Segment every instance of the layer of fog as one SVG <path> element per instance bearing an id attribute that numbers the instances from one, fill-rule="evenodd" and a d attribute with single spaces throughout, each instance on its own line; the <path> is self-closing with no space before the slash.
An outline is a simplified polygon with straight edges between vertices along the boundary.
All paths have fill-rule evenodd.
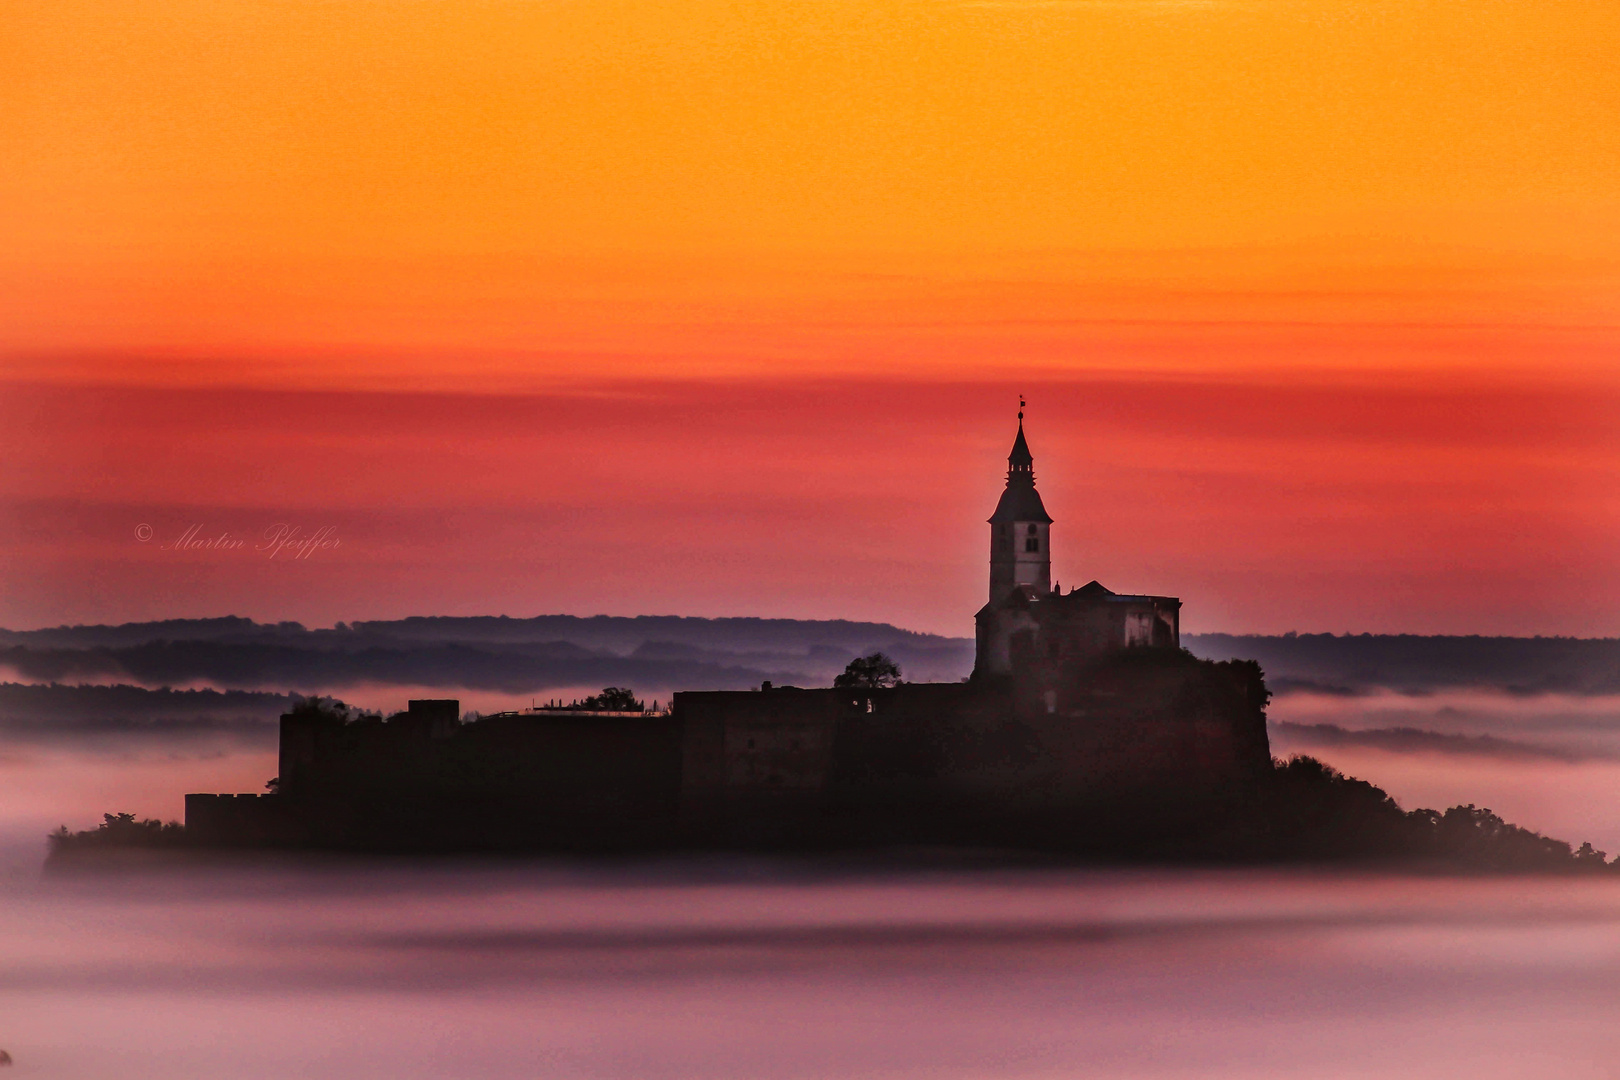
<path id="1" fill-rule="evenodd" d="M 871 1078 L 1227 1078 L 1603 1076 L 1620 1049 L 1612 993 L 1620 974 L 1620 883 L 1606 878 L 1430 879 L 1296 873 L 1082 873 L 1054 870 L 990 871 L 936 864 L 881 871 L 833 861 L 708 858 L 591 864 L 507 864 L 302 861 L 66 875 L 15 881 L 0 894 L 0 1040 L 23 1073 L 71 1077 L 380 1077 Z"/>
<path id="2" fill-rule="evenodd" d="M 1516 695 L 1478 691 L 1455 691 L 1414 696 L 1386 692 L 1349 697 L 1303 693 L 1279 694 L 1269 709 L 1273 755 L 1307 753 L 1385 789 L 1407 808 L 1471 804 L 1487 807 L 1513 823 L 1577 844 L 1587 840 L 1611 853 L 1620 852 L 1620 696 Z"/>

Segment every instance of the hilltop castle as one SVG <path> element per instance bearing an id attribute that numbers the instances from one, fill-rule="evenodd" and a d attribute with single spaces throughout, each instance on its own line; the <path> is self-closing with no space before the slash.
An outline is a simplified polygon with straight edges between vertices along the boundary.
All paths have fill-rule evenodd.
<path id="1" fill-rule="evenodd" d="M 660 845 L 954 843 L 1127 849 L 1145 837 L 1172 838 L 1210 819 L 1209 808 L 1241 799 L 1270 763 L 1263 678 L 1254 663 L 1200 661 L 1179 649 L 1179 599 L 1114 593 L 1095 581 L 1064 594 L 1051 589 L 1051 519 L 1038 492 L 1021 411 L 1004 490 L 990 520 L 989 598 L 976 617 L 976 670 L 965 682 L 826 689 L 763 686 L 755 691 L 680 692 L 665 714 L 546 709 L 461 721 L 455 701 L 419 701 L 387 720 L 336 715 L 311 707 L 282 716 L 279 792 L 268 796 L 188 795 L 187 831 L 203 842 L 361 849 L 582 849 Z"/>

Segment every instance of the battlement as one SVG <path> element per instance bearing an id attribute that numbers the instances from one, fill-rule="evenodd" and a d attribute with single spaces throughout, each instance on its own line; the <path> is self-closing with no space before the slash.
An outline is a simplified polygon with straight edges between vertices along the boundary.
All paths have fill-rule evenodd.
<path id="1" fill-rule="evenodd" d="M 210 845 L 266 846 L 289 842 L 295 838 L 289 829 L 281 798 L 275 794 L 214 794 L 193 793 L 185 795 L 185 825 L 188 838 L 197 844 Z"/>

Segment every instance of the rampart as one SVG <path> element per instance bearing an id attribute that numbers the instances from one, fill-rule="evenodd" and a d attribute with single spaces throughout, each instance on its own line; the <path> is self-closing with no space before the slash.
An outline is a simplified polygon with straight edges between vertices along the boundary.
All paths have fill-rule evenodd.
<path id="1" fill-rule="evenodd" d="M 678 693 L 674 707 L 683 724 L 681 819 L 687 836 L 705 843 L 967 843 L 1050 847 L 1099 846 L 1153 832 L 1176 831 L 1188 818 L 1243 801 L 1271 763 L 1265 720 L 1266 690 L 1257 665 L 1205 663 L 1179 651 L 1144 650 L 1110 655 L 1086 667 L 960 684 L 916 684 L 865 690 L 767 689 L 750 693 Z"/>
<path id="2" fill-rule="evenodd" d="M 1173 821 L 1240 798 L 1269 763 L 1263 681 L 1255 664 L 1205 662 L 1178 651 L 1140 650 L 1114 654 L 1084 668 L 1021 664 L 1016 677 L 866 689 L 790 689 L 679 693 L 670 714 L 534 711 L 461 722 L 454 701 L 419 701 L 387 720 L 303 709 L 282 716 L 279 792 L 268 796 L 188 795 L 187 829 L 201 844 L 379 850 L 593 850 L 648 847 L 918 843 L 1086 846 L 1129 834 L 1157 814 Z"/>

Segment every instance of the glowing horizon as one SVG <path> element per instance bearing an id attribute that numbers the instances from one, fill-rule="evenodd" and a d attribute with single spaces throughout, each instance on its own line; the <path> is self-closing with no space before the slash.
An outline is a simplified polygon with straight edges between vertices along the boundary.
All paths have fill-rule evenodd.
<path id="1" fill-rule="evenodd" d="M 6 626 L 230 613 L 313 622 L 524 604 L 525 610 L 842 615 L 961 634 L 980 586 L 982 525 L 1016 392 L 1034 393 L 1032 441 L 1059 532 L 1059 577 L 1184 596 L 1191 629 L 1620 633 L 1620 98 L 1620 11 L 1600 5 L 1324 0 L 819 0 L 815 4 L 706 0 L 650 8 L 621 1 L 184 0 L 158 8 L 128 0 L 76 0 L 17 14 L 0 101 L 0 443 L 13 466 L 0 482 Z M 254 522 L 286 515 L 343 520 L 356 545 L 350 560 L 291 579 L 222 564 L 163 565 L 128 547 L 134 523 Z M 663 543 L 601 540 L 613 557 L 560 574 L 573 522 L 619 513 L 655 523 Z M 889 499 L 923 535 L 906 564 Z M 727 491 L 705 475 L 723 460 L 734 472 Z M 502 540 L 468 542 L 456 520 Z"/>

